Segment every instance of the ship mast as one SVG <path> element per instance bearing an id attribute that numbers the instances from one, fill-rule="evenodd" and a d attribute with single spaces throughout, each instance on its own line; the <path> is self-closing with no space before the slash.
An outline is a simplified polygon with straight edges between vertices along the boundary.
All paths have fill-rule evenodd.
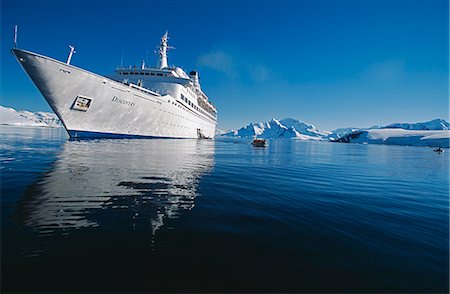
<path id="1" fill-rule="evenodd" d="M 68 58 L 66 64 L 69 65 L 73 54 L 76 53 L 74 46 L 69 45 L 70 50 Z"/>
<path id="2" fill-rule="evenodd" d="M 162 69 L 166 67 L 168 67 L 167 56 L 167 49 L 172 48 L 170 47 L 169 47 L 167 42 L 168 40 L 168 33 L 166 30 L 166 33 L 162 36 L 161 41 L 159 48 L 159 59 L 157 64 L 157 68 Z"/>

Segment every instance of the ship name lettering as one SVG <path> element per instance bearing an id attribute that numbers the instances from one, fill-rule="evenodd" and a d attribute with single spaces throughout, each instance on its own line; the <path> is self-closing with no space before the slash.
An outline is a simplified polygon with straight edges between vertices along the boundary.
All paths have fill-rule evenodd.
<path id="1" fill-rule="evenodd" d="M 115 96 L 112 98 L 112 102 L 114 102 L 130 106 L 130 107 L 134 107 L 136 103 L 132 102 L 118 98 L 119 97 Z"/>

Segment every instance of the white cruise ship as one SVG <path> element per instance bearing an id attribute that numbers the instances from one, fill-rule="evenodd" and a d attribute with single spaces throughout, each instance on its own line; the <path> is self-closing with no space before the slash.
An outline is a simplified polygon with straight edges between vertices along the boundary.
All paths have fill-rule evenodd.
<path id="1" fill-rule="evenodd" d="M 167 58 L 168 42 L 168 32 L 163 35 L 159 48 L 159 57 L 156 67 L 148 67 L 143 63 L 138 67 L 117 68 L 114 74 L 109 76 L 102 76 L 74 66 L 70 62 L 75 48 L 71 47 L 67 62 L 63 62 L 38 54 L 16 48 L 12 49 L 13 53 L 61 121 L 72 138 L 123 138 L 136 137 L 159 138 L 214 138 L 217 121 L 217 110 L 200 87 L 198 73 L 192 70 L 188 76 L 181 68 L 168 66 Z"/>

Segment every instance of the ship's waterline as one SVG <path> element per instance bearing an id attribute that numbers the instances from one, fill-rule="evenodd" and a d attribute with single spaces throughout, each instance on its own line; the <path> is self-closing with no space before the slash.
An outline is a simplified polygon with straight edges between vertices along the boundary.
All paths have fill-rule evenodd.
<path id="1" fill-rule="evenodd" d="M 158 64 L 158 68 L 150 68 L 143 65 L 139 68 L 118 68 L 113 75 L 107 77 L 98 75 L 93 73 L 39 54 L 16 48 L 12 50 L 17 59 L 64 125 L 70 136 L 77 137 L 104 137 L 113 138 L 117 137 L 176 138 L 214 138 L 217 121 L 217 111 L 201 89 L 198 79 L 198 73 L 193 71 L 189 76 L 179 67 L 167 67 L 167 32 L 161 40 Z"/>

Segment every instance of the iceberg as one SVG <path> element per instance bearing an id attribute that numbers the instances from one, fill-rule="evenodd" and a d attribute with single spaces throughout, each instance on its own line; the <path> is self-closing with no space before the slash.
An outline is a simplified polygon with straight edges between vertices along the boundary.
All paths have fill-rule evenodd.
<path id="1" fill-rule="evenodd" d="M 338 139 L 333 142 L 356 143 L 375 144 L 398 145 L 420 146 L 439 147 L 450 148 L 450 130 L 408 130 L 400 128 L 384 128 L 382 129 L 372 129 L 352 132 Z"/>

